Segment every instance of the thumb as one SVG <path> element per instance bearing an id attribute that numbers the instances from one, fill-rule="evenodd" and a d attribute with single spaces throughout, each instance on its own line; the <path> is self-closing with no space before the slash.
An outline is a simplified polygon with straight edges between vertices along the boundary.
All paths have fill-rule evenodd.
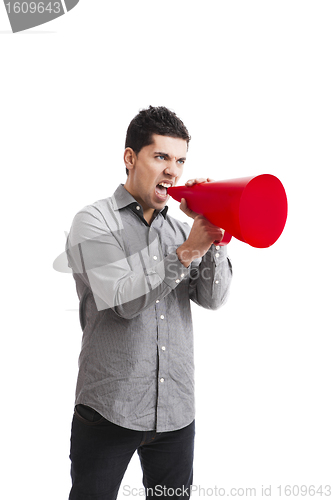
<path id="1" fill-rule="evenodd" d="M 180 206 L 179 208 L 188 216 L 194 219 L 195 217 L 199 215 L 199 214 L 195 212 L 188 208 L 187 203 L 185 198 L 183 198 L 182 197 Z"/>

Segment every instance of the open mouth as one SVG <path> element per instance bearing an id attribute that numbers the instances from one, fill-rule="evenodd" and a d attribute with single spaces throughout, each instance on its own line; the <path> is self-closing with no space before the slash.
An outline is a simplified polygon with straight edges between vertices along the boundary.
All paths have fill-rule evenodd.
<path id="1" fill-rule="evenodd" d="M 156 192 L 160 197 L 164 197 L 163 198 L 167 196 L 167 190 L 170 186 L 171 188 L 171 184 L 162 182 L 163 183 L 157 184 L 156 188 Z"/>

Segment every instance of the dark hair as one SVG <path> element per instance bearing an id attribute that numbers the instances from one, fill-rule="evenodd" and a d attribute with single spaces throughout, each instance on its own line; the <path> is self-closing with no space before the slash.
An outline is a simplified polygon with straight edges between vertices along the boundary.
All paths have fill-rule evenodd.
<path id="1" fill-rule="evenodd" d="M 137 155 L 142 148 L 153 143 L 152 135 L 154 134 L 182 139 L 186 140 L 188 145 L 191 138 L 183 122 L 178 118 L 176 114 L 167 108 L 162 106 L 156 107 L 149 106 L 149 108 L 140 111 L 131 121 L 127 130 L 125 145 L 125 148 L 130 147 Z M 128 169 L 125 170 L 128 176 Z"/>

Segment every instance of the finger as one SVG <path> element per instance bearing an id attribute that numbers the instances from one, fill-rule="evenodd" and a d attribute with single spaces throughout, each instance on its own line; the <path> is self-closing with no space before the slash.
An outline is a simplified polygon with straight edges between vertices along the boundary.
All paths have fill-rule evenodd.
<path id="1" fill-rule="evenodd" d="M 186 182 L 185 184 L 186 186 L 190 186 L 196 184 L 202 183 L 207 181 L 207 179 L 205 178 L 194 178 L 196 179 L 191 179 Z"/>
<path id="2" fill-rule="evenodd" d="M 181 200 L 180 209 L 188 216 L 194 219 L 198 214 L 190 209 L 188 208 L 186 200 L 183 197 Z"/>
<path id="3" fill-rule="evenodd" d="M 223 240 L 225 231 L 222 228 L 219 233 L 217 238 L 216 239 L 217 242 L 219 243 Z"/>

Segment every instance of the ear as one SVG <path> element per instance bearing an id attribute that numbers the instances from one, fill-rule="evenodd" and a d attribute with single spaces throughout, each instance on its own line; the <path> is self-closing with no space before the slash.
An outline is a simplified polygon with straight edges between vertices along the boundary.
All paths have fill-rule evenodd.
<path id="1" fill-rule="evenodd" d="M 124 154 L 124 161 L 125 165 L 128 170 L 132 170 L 134 168 L 136 160 L 136 155 L 132 148 L 129 148 L 129 147 L 125 149 Z"/>

